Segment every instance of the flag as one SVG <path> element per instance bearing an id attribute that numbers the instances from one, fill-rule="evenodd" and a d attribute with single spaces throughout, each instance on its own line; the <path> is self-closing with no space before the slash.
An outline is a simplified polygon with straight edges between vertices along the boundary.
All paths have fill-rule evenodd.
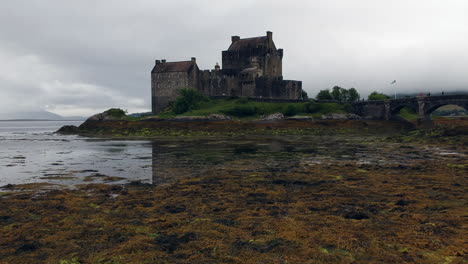
<path id="1" fill-rule="evenodd" d="M 395 84 L 396 82 L 396 80 L 395 80 L 390 83 L 391 84 Z"/>

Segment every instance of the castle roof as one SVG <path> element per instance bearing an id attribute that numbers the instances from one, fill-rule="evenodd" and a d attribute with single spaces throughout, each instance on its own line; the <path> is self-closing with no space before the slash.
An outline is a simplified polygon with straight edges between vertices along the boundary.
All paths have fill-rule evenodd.
<path id="1" fill-rule="evenodd" d="M 194 64 L 192 61 L 181 61 L 179 62 L 165 62 L 156 64 L 152 71 L 152 73 L 176 72 L 188 72 Z"/>
<path id="2" fill-rule="evenodd" d="M 232 43 L 228 50 L 229 51 L 239 51 L 243 49 L 254 48 L 258 46 L 265 45 L 266 45 L 267 40 L 267 36 L 262 36 L 264 37 L 256 37 L 250 38 L 240 39 Z"/>

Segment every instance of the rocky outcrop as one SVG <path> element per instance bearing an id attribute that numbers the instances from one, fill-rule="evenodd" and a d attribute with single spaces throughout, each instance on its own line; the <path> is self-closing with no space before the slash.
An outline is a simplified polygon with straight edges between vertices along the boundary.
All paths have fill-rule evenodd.
<path id="1" fill-rule="evenodd" d="M 77 134 L 79 132 L 79 128 L 75 126 L 71 125 L 67 125 L 62 127 L 55 133 L 64 134 Z"/>
<path id="2" fill-rule="evenodd" d="M 111 115 L 107 114 L 104 112 L 102 113 L 96 114 L 88 118 L 86 121 L 113 121 L 118 120 L 121 118 L 117 118 Z"/>

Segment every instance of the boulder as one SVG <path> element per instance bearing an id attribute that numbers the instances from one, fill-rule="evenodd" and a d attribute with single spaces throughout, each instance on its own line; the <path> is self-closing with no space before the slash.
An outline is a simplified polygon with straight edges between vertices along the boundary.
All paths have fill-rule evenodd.
<path id="1" fill-rule="evenodd" d="M 285 116 L 281 113 L 276 113 L 272 114 L 262 118 L 262 120 L 281 120 L 285 118 Z"/>

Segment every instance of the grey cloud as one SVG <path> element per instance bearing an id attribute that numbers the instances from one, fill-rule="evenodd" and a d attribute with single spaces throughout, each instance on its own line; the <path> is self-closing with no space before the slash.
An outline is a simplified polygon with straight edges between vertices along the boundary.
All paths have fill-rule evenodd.
<path id="1" fill-rule="evenodd" d="M 263 35 L 267 29 L 273 31 L 276 44 L 285 49 L 284 74 L 287 79 L 303 80 L 303 87 L 312 95 L 322 89 L 334 86 L 355 87 L 364 95 L 374 90 L 392 93 L 389 82 L 397 78 L 397 89 L 403 92 L 416 90 L 433 91 L 456 89 L 468 90 L 468 59 L 466 49 L 468 45 L 468 19 L 465 14 L 468 4 L 465 0 L 438 1 L 434 0 L 361 0 L 351 1 L 347 0 L 237 1 L 162 1 L 84 0 L 80 1 L 38 0 L 17 0 L 3 2 L 0 11 L 0 55 L 5 53 L 9 61 L 2 60 L 0 79 L 0 109 L 20 107 L 55 109 L 56 113 L 95 111 L 111 106 L 127 108 L 131 111 L 150 109 L 150 95 L 149 74 L 155 59 L 182 60 L 195 56 L 201 68 L 210 68 L 221 59 L 221 51 L 229 46 L 231 34 L 246 37 Z M 42 85 L 53 85 L 57 81 L 65 85 L 55 87 L 53 92 L 43 92 Z M 27 56 L 37 58 L 29 67 L 19 63 Z M 96 87 L 77 97 L 73 89 L 83 89 L 83 87 Z M 11 103 L 11 98 L 22 98 L 20 104 Z M 25 76 L 24 80 L 12 79 L 15 75 Z"/>

